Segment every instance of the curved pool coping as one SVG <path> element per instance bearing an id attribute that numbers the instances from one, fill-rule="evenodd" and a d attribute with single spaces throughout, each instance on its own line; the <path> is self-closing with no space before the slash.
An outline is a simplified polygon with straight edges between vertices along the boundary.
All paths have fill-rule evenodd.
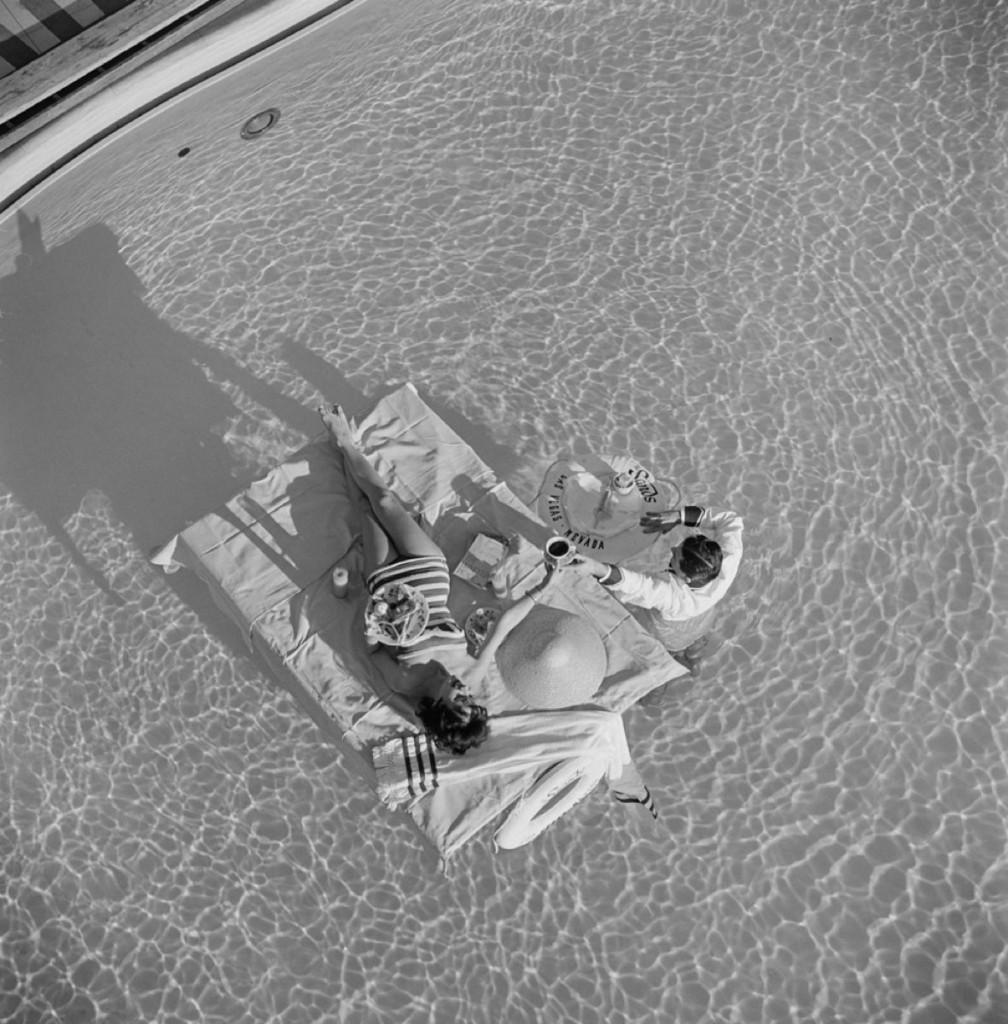
<path id="1" fill-rule="evenodd" d="M 226 71 L 244 59 L 313 26 L 327 16 L 336 16 L 365 0 L 269 0 L 263 5 L 164 53 L 56 118 L 13 146 L 0 157 L 0 216 L 6 212 L 87 150 L 160 105 Z"/>

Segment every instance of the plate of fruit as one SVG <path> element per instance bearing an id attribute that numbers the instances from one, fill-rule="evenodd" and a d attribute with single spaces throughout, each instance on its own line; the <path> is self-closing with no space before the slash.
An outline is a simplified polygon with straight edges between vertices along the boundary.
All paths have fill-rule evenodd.
<path id="1" fill-rule="evenodd" d="M 365 631 L 369 640 L 391 646 L 405 647 L 417 642 L 422 638 L 429 619 L 429 608 L 427 600 L 420 590 L 403 583 L 388 583 L 373 590 L 365 614 Z"/>

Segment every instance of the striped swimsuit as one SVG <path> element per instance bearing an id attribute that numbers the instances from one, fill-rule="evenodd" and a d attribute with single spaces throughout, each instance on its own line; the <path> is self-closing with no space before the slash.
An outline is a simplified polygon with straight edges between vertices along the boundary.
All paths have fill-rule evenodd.
<path id="1" fill-rule="evenodd" d="M 418 664 L 437 659 L 437 652 L 466 648 L 466 639 L 463 631 L 453 619 L 447 603 L 450 589 L 450 575 L 446 559 L 439 556 L 405 557 L 375 570 L 367 579 L 368 592 L 373 594 L 377 588 L 390 583 L 406 584 L 422 592 L 427 600 L 430 614 L 428 623 L 421 640 L 407 647 L 389 648 L 399 662 L 406 665 Z"/>

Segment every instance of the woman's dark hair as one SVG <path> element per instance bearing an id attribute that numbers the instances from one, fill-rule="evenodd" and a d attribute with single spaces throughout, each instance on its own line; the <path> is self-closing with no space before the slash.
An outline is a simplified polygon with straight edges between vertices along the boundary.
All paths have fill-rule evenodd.
<path id="1" fill-rule="evenodd" d="M 440 699 L 425 698 L 418 703 L 416 714 L 437 747 L 458 755 L 464 754 L 468 750 L 480 745 L 490 735 L 486 708 L 475 703 L 467 696 L 460 696 L 450 703 Z M 460 713 L 460 704 L 471 709 L 469 717 L 465 720 Z"/>
<path id="2" fill-rule="evenodd" d="M 686 576 L 692 588 L 698 588 L 716 578 L 720 571 L 722 563 L 722 550 L 718 543 L 701 534 L 687 538 L 681 545 L 679 566 Z"/>

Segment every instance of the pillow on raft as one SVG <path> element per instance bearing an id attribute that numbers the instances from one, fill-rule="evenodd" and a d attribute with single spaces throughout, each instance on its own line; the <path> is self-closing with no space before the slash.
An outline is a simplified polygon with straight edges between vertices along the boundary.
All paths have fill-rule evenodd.
<path id="1" fill-rule="evenodd" d="M 601 637 L 585 619 L 560 609 L 537 605 L 503 642 L 495 655 L 503 682 L 510 692 L 530 708 L 556 709 L 587 703 L 603 683 L 607 667 L 607 655 Z"/>

